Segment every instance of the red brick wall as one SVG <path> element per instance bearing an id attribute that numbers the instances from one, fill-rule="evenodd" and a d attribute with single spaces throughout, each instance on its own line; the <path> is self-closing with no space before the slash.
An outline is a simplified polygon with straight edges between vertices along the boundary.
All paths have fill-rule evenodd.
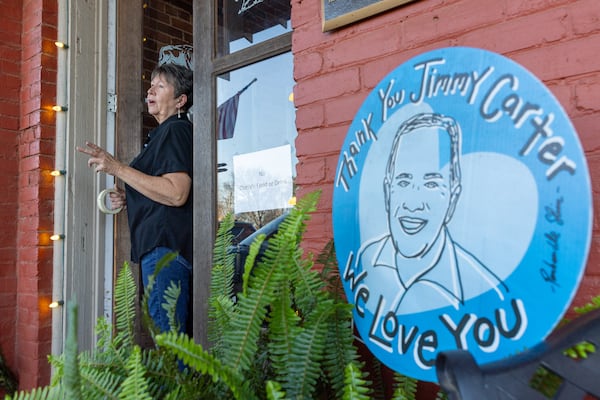
<path id="1" fill-rule="evenodd" d="M 0 85 L 3 89 L 0 93 L 0 168 L 3 172 L 0 176 L 0 185 L 3 189 L 3 194 L 0 198 L 0 218 L 3 222 L 0 232 L 0 348 L 10 369 L 16 371 L 16 358 L 14 344 L 16 333 L 15 327 L 17 295 L 15 289 L 17 285 L 16 266 L 16 242 L 15 235 L 17 223 L 18 169 L 17 144 L 19 129 L 19 113 L 20 109 L 19 96 L 21 81 L 20 73 L 21 65 L 20 61 L 21 43 L 21 19 L 22 11 L 20 2 L 14 0 L 10 1 L 0 0 L 0 7 L 3 11 L 3 21 L 0 25 L 0 35 L 3 39 L 0 43 Z M 0 396 L 4 395 L 0 388 Z"/>
<path id="2" fill-rule="evenodd" d="M 146 97 L 146 92 L 150 85 L 150 77 L 152 70 L 156 67 L 158 60 L 160 48 L 167 45 L 193 45 L 192 12 L 192 2 L 181 0 L 154 0 L 150 2 L 146 2 L 144 9 L 143 30 L 144 46 L 143 55 L 143 73 L 142 98 Z M 144 117 L 144 132 L 146 133 L 157 125 L 155 119 L 145 112 Z"/>
<path id="3" fill-rule="evenodd" d="M 522 65 L 542 80 L 551 90 L 568 113 L 578 133 L 586 155 L 591 176 L 595 210 L 600 207 L 600 137 L 597 130 L 600 124 L 600 15 L 598 0 L 514 1 L 482 0 L 419 0 L 331 32 L 322 33 L 320 1 L 292 0 L 293 43 L 296 117 L 297 132 L 296 149 L 299 160 L 296 184 L 301 188 L 299 195 L 318 189 L 324 190 L 318 210 L 313 216 L 305 236 L 305 248 L 317 254 L 333 235 L 331 219 L 334 178 L 340 149 L 352 120 L 366 97 L 385 75 L 413 56 L 432 49 L 450 46 L 467 46 L 487 49 L 505 55 Z M 592 244 L 585 277 L 573 305 L 581 305 L 600 293 L 600 226 L 597 212 L 594 218 Z"/>
<path id="4" fill-rule="evenodd" d="M 53 205 L 54 193 L 52 177 L 47 173 L 54 168 L 55 134 L 54 112 L 49 109 L 55 101 L 56 87 L 56 49 L 53 43 L 56 38 L 57 12 L 57 0 L 13 0 L 14 7 L 21 6 L 19 13 L 22 17 L 20 66 L 21 82 L 16 95 L 20 105 L 16 143 L 18 147 L 18 179 L 16 223 L 16 276 L 17 280 L 16 313 L 16 332 L 14 348 L 21 389 L 29 389 L 49 383 L 50 369 L 47 359 L 51 349 L 51 314 L 48 306 L 51 297 L 52 283 L 52 246 L 49 239 L 53 228 Z"/>
<path id="5" fill-rule="evenodd" d="M 594 193 L 600 193 L 600 141 L 597 130 L 600 125 L 600 9 L 596 0 L 506 2 L 494 0 L 420 0 L 334 31 L 323 33 L 321 29 L 320 2 L 292 0 L 293 41 L 296 117 L 296 124 L 299 132 L 296 148 L 299 159 L 297 183 L 303 193 L 318 189 L 324 190 L 318 211 L 314 216 L 306 235 L 306 245 L 313 251 L 319 251 L 332 236 L 331 215 L 332 188 L 339 152 L 349 125 L 364 99 L 385 75 L 411 57 L 434 48 L 460 45 L 487 49 L 504 55 L 516 61 L 544 81 L 568 113 L 578 133 L 586 154 Z M 600 294 L 600 228 L 597 214 L 594 219 L 593 238 L 585 279 L 575 301 L 579 305 Z M 600 205 L 600 198 L 597 194 L 594 198 L 595 209 Z"/>

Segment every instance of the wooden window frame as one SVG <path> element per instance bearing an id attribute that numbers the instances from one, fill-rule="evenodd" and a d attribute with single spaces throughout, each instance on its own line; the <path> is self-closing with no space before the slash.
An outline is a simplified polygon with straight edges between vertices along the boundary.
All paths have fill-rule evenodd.
<path id="1" fill-rule="evenodd" d="M 193 174 L 194 244 L 193 305 L 193 334 L 195 341 L 205 348 L 209 348 L 208 333 L 208 299 L 210 295 L 210 280 L 212 265 L 212 255 L 217 223 L 216 211 L 217 207 L 217 141 L 214 133 L 216 129 L 216 77 L 222 74 L 291 51 L 292 31 L 222 57 L 216 57 L 216 17 L 217 0 L 212 1 L 194 1 L 193 8 L 194 83 L 194 163 Z"/>

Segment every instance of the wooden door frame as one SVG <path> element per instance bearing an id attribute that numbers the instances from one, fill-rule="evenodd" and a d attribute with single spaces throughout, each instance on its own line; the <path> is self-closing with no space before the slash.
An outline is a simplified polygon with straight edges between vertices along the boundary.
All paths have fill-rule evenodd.
<path id="1" fill-rule="evenodd" d="M 194 149 L 193 182 L 193 206 L 194 246 L 192 303 L 193 309 L 193 339 L 205 348 L 209 347 L 207 327 L 213 247 L 217 223 L 216 208 L 217 201 L 216 150 L 217 142 L 214 134 L 216 127 L 216 75 L 289 51 L 291 47 L 291 32 L 224 57 L 216 58 L 215 29 L 216 1 L 193 1 L 194 113 L 193 143 Z M 117 106 L 115 150 L 117 158 L 125 162 L 132 159 L 139 151 L 144 106 L 142 95 L 142 71 L 143 49 L 141 44 L 143 37 L 143 0 L 117 0 Z M 126 215 L 121 212 L 115 222 L 115 265 L 117 269 L 130 259 L 130 243 Z"/>

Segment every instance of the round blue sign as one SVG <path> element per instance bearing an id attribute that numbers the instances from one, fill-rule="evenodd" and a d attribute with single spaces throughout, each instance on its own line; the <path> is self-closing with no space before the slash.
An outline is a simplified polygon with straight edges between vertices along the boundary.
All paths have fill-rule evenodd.
<path id="1" fill-rule="evenodd" d="M 544 84 L 518 64 L 498 54 L 478 49 L 457 47 L 440 49 L 419 55 L 396 68 L 375 87 L 356 114 L 340 152 L 333 196 L 333 228 L 340 273 L 348 300 L 352 303 L 356 328 L 369 350 L 383 363 L 397 372 L 422 380 L 435 381 L 435 358 L 439 351 L 458 348 L 469 350 L 480 364 L 498 360 L 540 343 L 553 329 L 567 310 L 583 275 L 590 244 L 592 221 L 592 202 L 589 174 L 580 142 L 566 113 Z"/>

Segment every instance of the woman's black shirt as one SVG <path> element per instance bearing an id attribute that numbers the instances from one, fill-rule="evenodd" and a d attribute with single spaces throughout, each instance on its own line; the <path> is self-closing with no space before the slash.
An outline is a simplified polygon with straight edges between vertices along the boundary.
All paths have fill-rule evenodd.
<path id="1" fill-rule="evenodd" d="M 178 207 L 166 206 L 149 199 L 126 184 L 126 195 L 129 227 L 131 236 L 131 257 L 133 262 L 139 263 L 142 256 L 156 247 L 164 246 L 176 251 L 192 264 L 192 224 L 193 219 L 192 208 L 192 190 L 184 206 Z M 185 172 L 192 178 L 193 160 L 192 143 L 192 123 L 186 118 L 173 115 L 149 133 L 149 140 L 139 155 L 131 162 L 130 166 L 146 174 L 154 176 L 160 176 L 167 173 Z"/>

